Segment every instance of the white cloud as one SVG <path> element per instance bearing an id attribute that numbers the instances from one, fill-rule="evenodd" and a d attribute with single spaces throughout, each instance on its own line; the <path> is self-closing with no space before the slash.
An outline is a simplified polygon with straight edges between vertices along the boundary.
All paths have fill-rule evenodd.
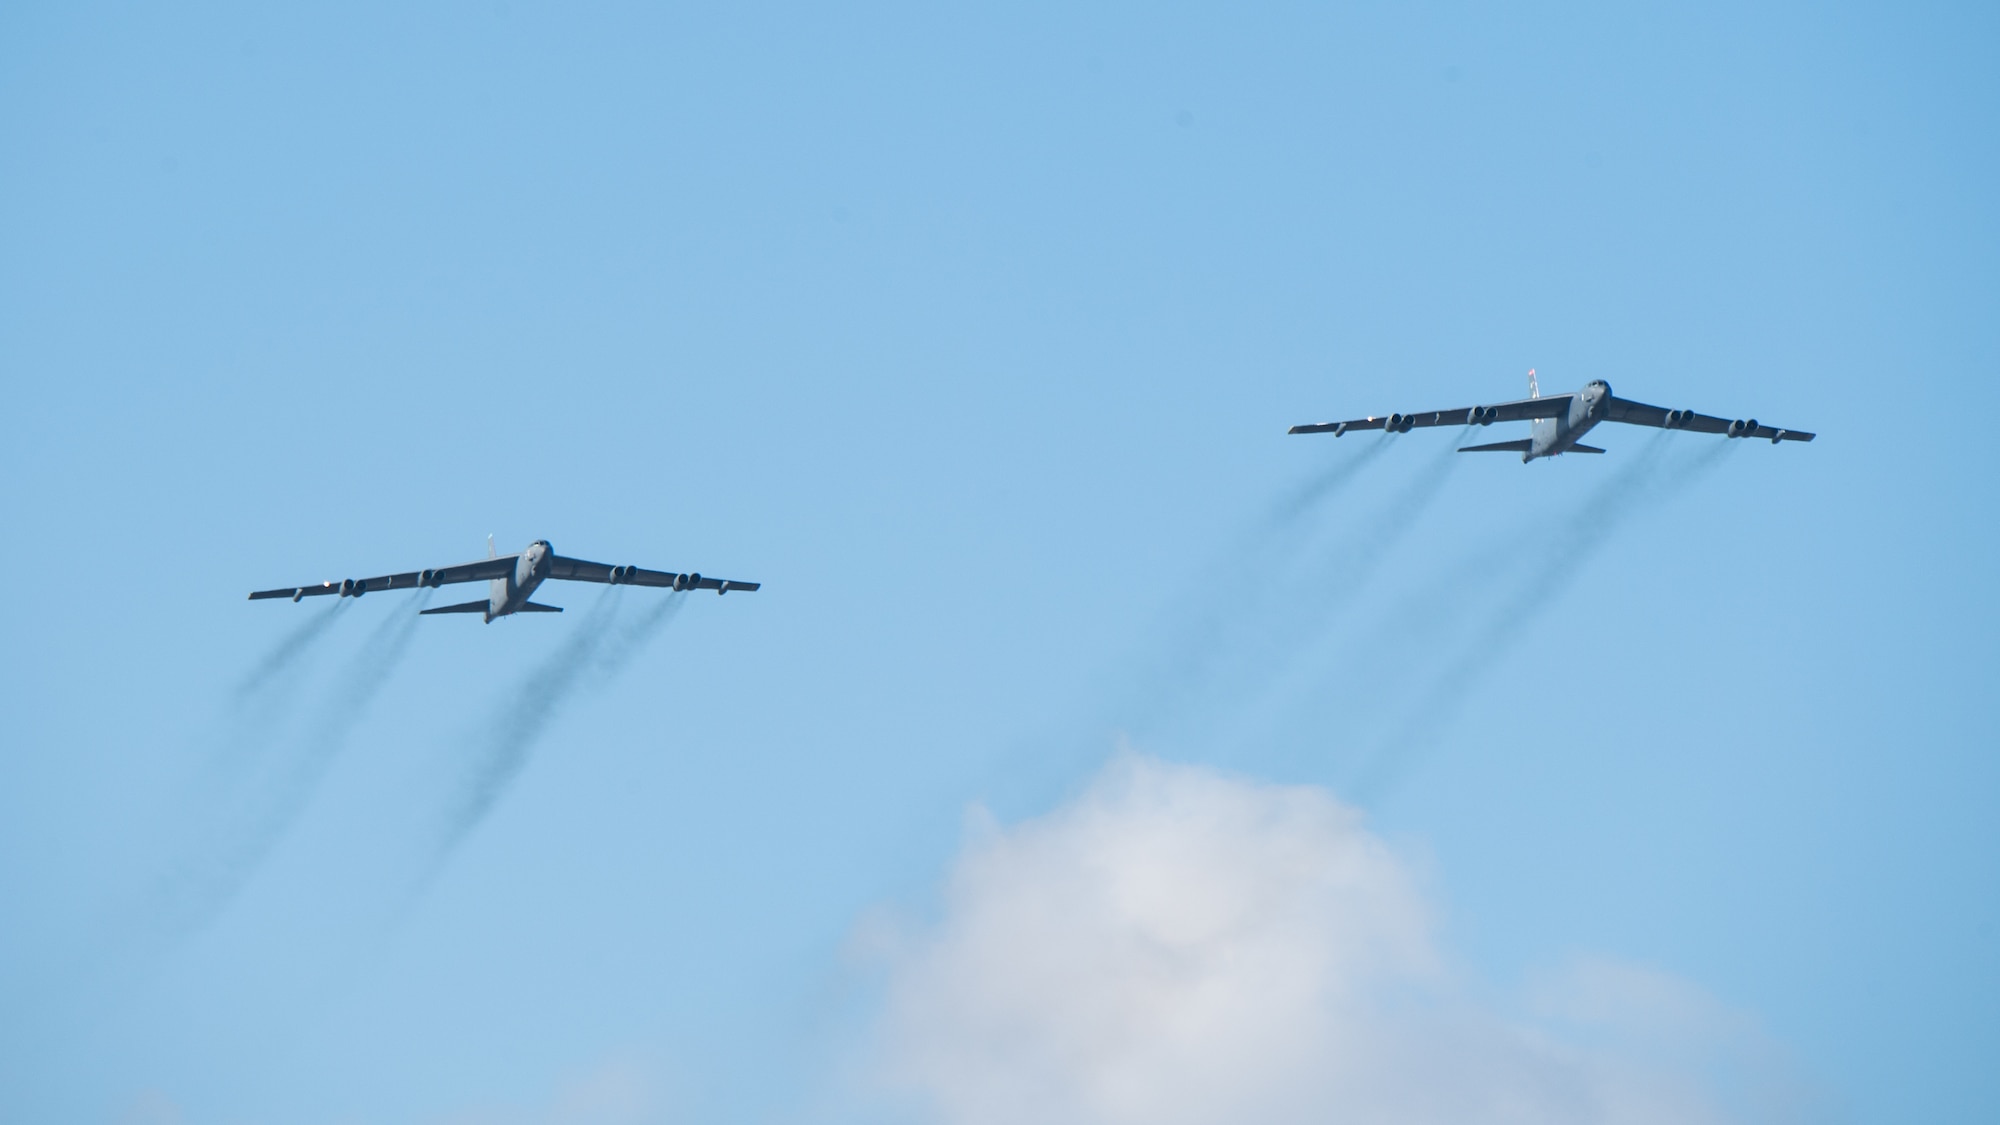
<path id="1" fill-rule="evenodd" d="M 1723 1119 L 1705 1056 L 1749 1033 L 1691 984 L 1603 961 L 1539 981 L 1532 994 L 1535 1023 L 1477 1002 L 1437 948 L 1430 908 L 1407 863 L 1364 826 L 1359 815 L 1318 788 L 1265 785 L 1131 756 L 1117 760 L 1079 800 L 1032 822 L 973 833 L 951 876 L 937 924 L 874 942 L 888 974 L 877 1061 L 880 1079 L 950 1125 L 1247 1122 L 1695 1122 Z"/>

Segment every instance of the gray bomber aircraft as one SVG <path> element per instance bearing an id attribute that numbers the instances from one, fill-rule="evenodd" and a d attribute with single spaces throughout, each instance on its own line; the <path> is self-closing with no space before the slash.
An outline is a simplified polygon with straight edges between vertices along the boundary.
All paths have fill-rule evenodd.
<path id="1" fill-rule="evenodd" d="M 1811 442 L 1814 433 L 1765 426 L 1754 420 L 1727 420 L 1687 410 L 1671 410 L 1615 397 L 1608 383 L 1596 379 L 1577 392 L 1542 396 L 1532 369 L 1528 374 L 1530 397 L 1516 401 L 1442 411 L 1369 417 L 1355 420 L 1292 426 L 1290 434 L 1332 432 L 1336 437 L 1355 430 L 1384 430 L 1391 433 L 1407 432 L 1416 427 L 1479 425 L 1524 420 L 1533 422 L 1530 438 L 1464 447 L 1461 452 L 1521 452 L 1523 463 L 1568 452 L 1602 454 L 1604 449 L 1582 444 L 1578 440 L 1600 422 L 1614 422 L 1725 435 L 1731 438 L 1766 438 L 1774 444 L 1783 441 Z"/>
<path id="2" fill-rule="evenodd" d="M 295 602 L 305 597 L 327 595 L 355 598 L 372 591 L 430 587 L 488 580 L 490 593 L 486 599 L 422 610 L 421 614 L 482 613 L 486 622 L 519 612 L 562 612 L 561 608 L 537 603 L 528 600 L 546 580 L 553 579 L 686 590 L 711 589 L 721 593 L 759 590 L 760 583 L 650 570 L 632 566 L 614 566 L 556 555 L 548 540 L 536 540 L 518 555 L 494 555 L 490 537 L 488 559 L 452 566 L 313 585 L 257 591 L 248 595 L 251 600 L 287 598 Z"/>

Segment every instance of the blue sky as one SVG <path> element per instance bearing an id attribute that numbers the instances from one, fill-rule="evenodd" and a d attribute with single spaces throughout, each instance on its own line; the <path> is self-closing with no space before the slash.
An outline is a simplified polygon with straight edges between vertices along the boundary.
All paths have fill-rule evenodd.
<path id="1" fill-rule="evenodd" d="M 14 6 L 0 16 L 0 473 L 14 556 L 0 781 L 0 1116 L 36 1120 L 370 1122 L 565 1119 L 565 1090 L 626 1082 L 659 1120 L 964 1120 L 875 1087 L 896 1006 L 974 910 L 943 890 L 985 839 L 1058 841 L 1123 754 L 1208 772 L 1218 801 L 1295 786 L 1356 805 L 1421 886 L 1461 994 L 1513 1020 L 1538 973 L 1602 956 L 1683 982 L 1760 1029 L 1821 1119 L 1981 1119 L 2000 1111 L 1995 715 L 1996 263 L 1995 16 L 1979 6 L 1167 7 L 537 9 L 506 3 L 430 10 Z M 490 532 L 506 551 L 541 536 L 576 556 L 764 581 L 754 596 L 692 599 L 631 658 L 552 685 L 560 656 L 641 618 L 650 592 L 564 589 L 564 618 L 400 621 L 411 601 L 370 597 L 342 608 L 297 664 L 245 694 L 242 681 L 314 607 L 242 601 L 247 589 L 476 558 Z M 1456 457 L 1448 435 L 1285 437 L 1293 422 L 1514 398 L 1531 366 L 1550 390 L 1605 377 L 1626 397 L 1819 431 L 1810 447 L 1606 433 L 1604 458 Z M 488 813 L 451 844 L 470 777 L 515 743 L 526 756 Z M 892 914 L 927 953 L 857 959 L 857 936 Z"/>

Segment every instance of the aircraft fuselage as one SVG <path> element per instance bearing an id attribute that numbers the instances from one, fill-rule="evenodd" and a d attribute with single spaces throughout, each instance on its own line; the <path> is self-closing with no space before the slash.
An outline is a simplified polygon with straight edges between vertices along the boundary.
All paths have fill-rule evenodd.
<path id="1" fill-rule="evenodd" d="M 504 577 L 492 579 L 490 583 L 489 606 L 483 619 L 488 623 L 499 617 L 510 615 L 520 610 L 550 573 L 554 552 L 548 540 L 537 540 L 529 545 L 517 558 L 513 571 Z"/>
<path id="2" fill-rule="evenodd" d="M 1603 418 L 1605 407 L 1612 397 L 1611 387 L 1604 380 L 1596 380 L 1572 397 L 1567 414 L 1555 417 L 1534 419 L 1531 423 L 1530 447 L 1523 453 L 1522 462 L 1559 455 L 1572 447 Z"/>

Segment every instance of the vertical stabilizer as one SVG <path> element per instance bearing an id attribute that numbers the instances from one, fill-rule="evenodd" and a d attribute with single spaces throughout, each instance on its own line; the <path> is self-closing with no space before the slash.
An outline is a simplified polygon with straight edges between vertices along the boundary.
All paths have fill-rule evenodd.
<path id="1" fill-rule="evenodd" d="M 1535 369 L 1530 369 L 1527 376 L 1531 399 L 1538 399 L 1540 395 Z"/>
<path id="2" fill-rule="evenodd" d="M 489 559 L 493 558 L 497 558 L 497 551 L 495 545 L 495 540 L 494 535 L 490 533 L 488 537 Z"/>

